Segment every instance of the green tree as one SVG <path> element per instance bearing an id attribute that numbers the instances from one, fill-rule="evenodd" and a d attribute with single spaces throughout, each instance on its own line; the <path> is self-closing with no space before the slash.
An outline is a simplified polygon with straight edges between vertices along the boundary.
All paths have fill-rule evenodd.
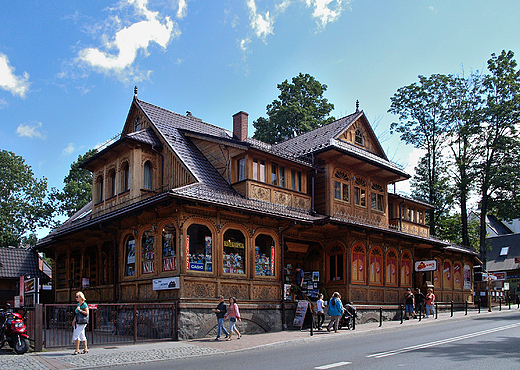
<path id="1" fill-rule="evenodd" d="M 54 206 L 48 198 L 47 179 L 36 179 L 31 169 L 22 157 L 3 149 L 0 153 L 0 247 L 17 246 L 24 244 L 34 245 L 36 239 L 34 233 L 38 227 L 47 227 L 53 224 L 52 219 L 54 212 Z"/>
<path id="2" fill-rule="evenodd" d="M 53 190 L 53 198 L 57 200 L 59 213 L 70 217 L 76 213 L 80 209 L 91 201 L 92 197 L 92 173 L 88 170 L 80 168 L 81 164 L 92 156 L 97 153 L 97 149 L 91 149 L 83 155 L 79 155 L 77 160 L 71 164 L 71 168 L 68 175 L 64 180 L 65 185 L 62 191 Z"/>
<path id="3" fill-rule="evenodd" d="M 429 77 L 418 76 L 419 82 L 399 88 L 391 99 L 391 106 L 388 112 L 399 115 L 399 122 L 391 123 L 391 133 L 394 131 L 400 133 L 401 140 L 418 148 L 426 151 L 426 158 L 422 166 L 424 172 L 419 178 L 425 182 L 421 193 L 427 196 L 425 200 L 432 205 L 436 205 L 437 190 L 440 186 L 435 182 L 440 179 L 439 172 L 446 170 L 440 166 L 439 161 L 448 130 L 449 118 L 447 113 L 451 95 L 451 91 L 449 87 L 453 81 L 452 76 L 436 74 Z M 429 221 L 430 231 L 434 236 L 436 233 L 436 220 L 435 209 L 429 211 Z"/>
<path id="4" fill-rule="evenodd" d="M 479 250 L 479 220 L 477 219 L 470 220 L 467 224 L 468 230 L 468 244 L 465 244 L 462 239 L 462 218 L 460 214 L 454 214 L 452 215 L 447 215 L 439 220 L 438 227 L 438 237 L 444 240 L 447 240 L 453 243 L 467 246 L 477 251 Z"/>
<path id="5" fill-rule="evenodd" d="M 335 117 L 329 117 L 330 112 L 334 109 L 334 105 L 329 102 L 323 95 L 327 88 L 326 84 L 322 84 L 313 77 L 308 74 L 304 74 L 300 73 L 297 77 L 292 77 L 292 84 L 286 80 L 277 86 L 281 92 L 277 99 L 266 107 L 268 119 L 261 117 L 254 121 L 255 133 L 253 138 L 272 144 L 276 143 L 324 125 L 335 120 Z"/>
<path id="6" fill-rule="evenodd" d="M 517 64 L 512 51 L 502 51 L 500 55 L 493 54 L 488 61 L 489 74 L 485 76 L 483 84 L 486 96 L 486 106 L 483 110 L 484 115 L 479 136 L 480 161 L 477 166 L 480 201 L 480 245 L 482 261 L 486 261 L 486 222 L 487 214 L 493 207 L 500 217 L 500 212 L 508 212 L 508 218 L 512 216 L 520 216 L 518 212 L 518 180 L 520 176 L 519 155 L 519 144 L 516 126 L 520 121 L 520 72 L 517 68 Z"/>

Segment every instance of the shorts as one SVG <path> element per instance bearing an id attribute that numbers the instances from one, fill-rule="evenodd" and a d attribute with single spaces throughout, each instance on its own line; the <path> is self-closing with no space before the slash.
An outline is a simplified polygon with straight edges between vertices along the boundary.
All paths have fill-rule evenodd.
<path id="1" fill-rule="evenodd" d="M 406 304 L 405 307 L 405 312 L 408 313 L 412 313 L 413 315 L 414 311 L 414 307 L 413 304 Z"/>
<path id="2" fill-rule="evenodd" d="M 86 324 L 77 324 L 73 334 L 72 341 L 74 341 L 78 340 L 82 342 L 87 340 L 85 334 L 85 330 Z"/>

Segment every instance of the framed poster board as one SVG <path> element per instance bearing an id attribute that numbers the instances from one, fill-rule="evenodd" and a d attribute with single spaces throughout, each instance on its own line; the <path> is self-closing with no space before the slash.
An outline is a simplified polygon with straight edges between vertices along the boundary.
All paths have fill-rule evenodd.
<path id="1" fill-rule="evenodd" d="M 298 305 L 297 305 L 294 319 L 293 324 L 294 327 L 302 327 L 304 322 L 305 316 L 307 312 L 309 302 L 305 300 L 303 301 L 298 301 Z"/>

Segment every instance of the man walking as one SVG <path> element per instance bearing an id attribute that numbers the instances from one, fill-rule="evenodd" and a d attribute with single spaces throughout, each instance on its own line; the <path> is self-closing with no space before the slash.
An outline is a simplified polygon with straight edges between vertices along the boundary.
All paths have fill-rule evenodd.
<path id="1" fill-rule="evenodd" d="M 217 336 L 214 340 L 219 340 L 221 335 L 222 330 L 225 334 L 226 339 L 227 338 L 229 337 L 229 333 L 225 327 L 224 326 L 224 317 L 227 311 L 227 309 L 224 298 L 221 294 L 218 298 L 219 299 L 219 303 L 214 311 L 216 313 L 217 321 Z"/>

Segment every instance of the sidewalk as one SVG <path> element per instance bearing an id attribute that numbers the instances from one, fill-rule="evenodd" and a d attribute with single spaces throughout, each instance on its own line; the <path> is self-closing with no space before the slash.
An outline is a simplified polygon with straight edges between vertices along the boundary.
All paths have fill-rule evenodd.
<path id="1" fill-rule="evenodd" d="M 518 312 L 517 307 L 490 313 L 483 309 L 479 315 L 477 311 L 469 311 L 467 316 L 462 312 L 455 312 L 453 318 L 448 311 L 440 313 L 437 320 L 433 318 L 423 318 L 421 322 L 416 319 L 404 321 L 402 325 L 399 321 L 384 321 L 381 328 L 378 322 L 356 325 L 355 332 L 343 329 L 338 333 L 329 333 L 325 331 L 314 331 L 314 335 L 310 336 L 310 330 L 292 330 L 248 335 L 244 335 L 239 341 L 235 336 L 232 341 L 216 341 L 212 338 L 207 338 L 176 342 L 172 341 L 123 345 L 115 345 L 89 348 L 89 354 L 72 356 L 73 348 L 37 353 L 31 353 L 23 355 L 16 355 L 9 349 L 0 350 L 0 369 L 5 370 L 25 369 L 30 370 L 46 370 L 81 369 L 149 362 L 224 353 L 287 343 L 304 342 L 334 338 L 341 336 L 352 336 L 364 333 L 385 330 L 395 330 L 412 325 L 430 325 L 441 320 L 462 320 L 473 317 L 497 315 L 509 312 Z"/>

